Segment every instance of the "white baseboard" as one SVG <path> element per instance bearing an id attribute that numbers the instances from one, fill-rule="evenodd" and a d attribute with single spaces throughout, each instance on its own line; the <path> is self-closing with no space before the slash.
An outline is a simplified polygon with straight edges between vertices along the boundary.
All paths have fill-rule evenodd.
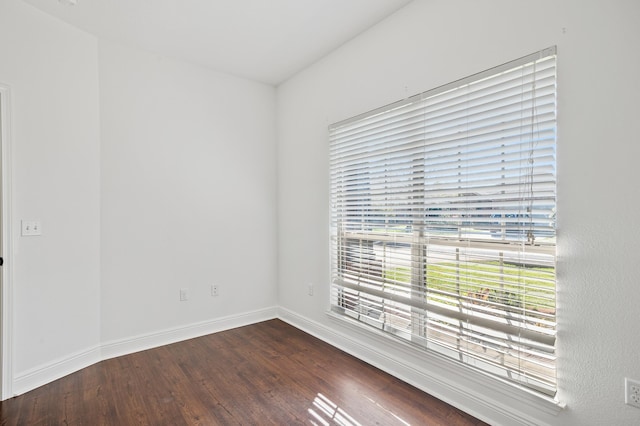
<path id="1" fill-rule="evenodd" d="M 12 385 L 13 396 L 19 395 L 78 371 L 100 361 L 165 345 L 218 332 L 277 318 L 277 307 L 273 307 L 264 309 L 182 326 L 124 339 L 105 343 L 51 362 L 27 371 L 15 375 Z"/>
<path id="2" fill-rule="evenodd" d="M 19 395 L 56 380 L 94 364 L 100 361 L 100 345 L 73 354 L 19 374 L 15 375 L 12 386 L 13 397 Z"/>
<path id="3" fill-rule="evenodd" d="M 399 357 L 391 355 L 384 347 L 389 347 L 389 338 L 380 338 L 380 345 L 372 345 L 357 337 L 364 332 L 359 326 L 342 324 L 344 320 L 340 320 L 340 328 L 348 327 L 348 334 L 314 321 L 284 308 L 279 308 L 278 317 L 289 324 L 314 336 L 378 368 L 475 417 L 493 425 L 509 425 L 538 426 L 546 424 L 562 410 L 563 405 L 521 392 L 502 383 L 495 383 L 480 373 L 467 371 L 451 361 L 436 357 L 419 365 L 411 362 L 399 361 Z M 412 348 L 394 341 L 393 346 L 394 350 L 404 352 L 415 359 L 417 352 Z"/>
<path id="4" fill-rule="evenodd" d="M 277 318 L 277 307 L 273 307 L 255 311 L 247 312 L 236 315 L 229 316 L 159 331 L 152 333 L 141 335 L 119 340 L 103 343 L 101 347 L 101 355 L 103 360 L 133 353 L 210 334 Z"/>

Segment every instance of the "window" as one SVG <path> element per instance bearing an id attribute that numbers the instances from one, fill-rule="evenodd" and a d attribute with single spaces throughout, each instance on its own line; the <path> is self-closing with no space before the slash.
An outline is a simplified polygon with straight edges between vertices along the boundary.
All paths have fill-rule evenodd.
<path id="1" fill-rule="evenodd" d="M 555 395 L 556 261 L 556 51 L 554 47 L 388 106 L 330 126 L 332 311 L 487 373 L 547 395 Z"/>

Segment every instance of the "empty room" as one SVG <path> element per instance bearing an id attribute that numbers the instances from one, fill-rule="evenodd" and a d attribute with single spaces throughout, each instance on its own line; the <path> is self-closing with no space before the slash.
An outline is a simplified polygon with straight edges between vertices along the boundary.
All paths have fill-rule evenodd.
<path id="1" fill-rule="evenodd" d="M 0 220 L 1 250 L 0 423 L 10 425 L 104 424 L 519 425 L 640 425 L 640 336 L 638 332 L 640 227 L 634 224 L 640 202 L 640 2 L 631 0 L 279 0 L 0 0 Z"/>

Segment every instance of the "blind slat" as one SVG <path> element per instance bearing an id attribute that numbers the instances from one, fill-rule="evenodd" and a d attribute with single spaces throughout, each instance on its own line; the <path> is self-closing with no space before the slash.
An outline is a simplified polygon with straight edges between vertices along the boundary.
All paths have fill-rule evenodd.
<path id="1" fill-rule="evenodd" d="M 555 393 L 555 322 L 556 88 L 555 47 L 329 127 L 331 198 L 331 260 L 332 280 L 331 303 L 334 312 L 452 358 L 465 364 L 550 396 Z"/>

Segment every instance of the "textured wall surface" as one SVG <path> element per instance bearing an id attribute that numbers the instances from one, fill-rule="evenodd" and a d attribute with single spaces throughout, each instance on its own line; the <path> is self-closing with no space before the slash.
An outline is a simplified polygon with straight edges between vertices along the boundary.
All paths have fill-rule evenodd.
<path id="1" fill-rule="evenodd" d="M 276 302 L 276 235 L 275 88 L 146 52 L 101 41 L 99 47 L 101 126 L 101 184 L 102 217 L 101 275 L 102 341 L 111 341 L 274 306 Z M 179 301 L 181 287 L 189 290 L 189 301 Z M 219 285 L 220 297 L 211 297 L 211 284 Z"/>

